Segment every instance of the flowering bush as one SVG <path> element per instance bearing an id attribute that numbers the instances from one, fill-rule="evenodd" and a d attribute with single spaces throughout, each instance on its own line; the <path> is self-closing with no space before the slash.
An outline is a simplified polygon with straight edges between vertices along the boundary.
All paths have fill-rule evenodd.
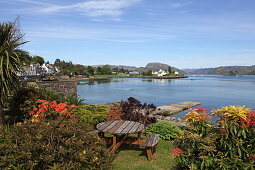
<path id="1" fill-rule="evenodd" d="M 36 122 L 42 119 L 57 119 L 58 117 L 62 117 L 66 119 L 74 119 L 73 112 L 72 112 L 74 107 L 77 107 L 74 105 L 68 105 L 67 102 L 57 104 L 57 102 L 55 101 L 49 102 L 51 101 L 42 100 L 38 99 L 40 100 L 37 100 L 37 107 L 36 107 L 32 109 L 34 110 L 29 113 L 32 117 L 32 122 Z"/>
<path id="2" fill-rule="evenodd" d="M 181 133 L 175 142 L 178 147 L 184 151 L 179 154 L 175 154 L 177 162 L 177 167 L 183 169 L 232 169 L 255 169 L 255 137 L 255 111 L 241 106 L 229 106 L 227 107 L 223 107 L 213 111 L 212 114 L 219 116 L 218 122 L 216 126 L 212 126 L 207 120 L 209 117 L 207 113 L 202 109 L 196 109 L 187 114 L 184 121 L 187 122 L 187 126 Z"/>
<path id="3" fill-rule="evenodd" d="M 8 108 L 8 110 L 5 114 L 5 118 L 7 123 L 10 124 L 14 124 L 18 122 L 21 122 L 30 117 L 28 113 L 32 111 L 34 107 L 37 107 L 37 100 L 40 99 L 50 101 L 56 101 L 57 103 L 61 103 L 68 102 L 68 104 L 82 105 L 83 101 L 80 99 L 74 96 L 66 96 L 60 95 L 57 93 L 51 90 L 43 88 L 37 88 L 30 86 L 20 87 L 15 95 L 12 96 L 8 99 L 6 108 Z"/>
<path id="4" fill-rule="evenodd" d="M 95 136 L 88 135 L 87 132 L 92 130 L 93 127 L 87 123 L 80 123 L 71 119 L 68 120 L 64 119 L 57 119 L 53 121 L 40 121 L 37 123 L 33 123 L 29 121 L 17 124 L 8 131 L 2 132 L 0 136 L 0 169 L 108 169 L 112 160 L 110 156 L 104 153 L 107 151 L 106 146 L 104 141 Z"/>

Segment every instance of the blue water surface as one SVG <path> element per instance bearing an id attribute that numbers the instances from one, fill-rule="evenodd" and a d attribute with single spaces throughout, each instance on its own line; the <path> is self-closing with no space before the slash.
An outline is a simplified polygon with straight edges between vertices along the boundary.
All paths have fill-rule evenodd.
<path id="1" fill-rule="evenodd" d="M 114 79 L 99 81 L 94 81 L 84 85 L 80 85 L 77 87 L 79 96 L 84 99 L 86 103 L 93 104 L 102 103 L 121 100 L 125 100 L 129 97 L 134 97 L 143 102 L 156 104 L 156 106 L 187 101 L 202 102 L 202 104 L 198 107 L 206 107 L 209 111 L 223 106 L 232 105 L 236 105 L 240 106 L 245 105 L 251 108 L 255 108 L 255 76 L 240 76 L 236 77 L 232 76 L 204 75 L 194 75 L 184 79 L 148 79 L 134 78 Z M 185 113 L 180 113 L 175 116 L 182 118 Z"/>

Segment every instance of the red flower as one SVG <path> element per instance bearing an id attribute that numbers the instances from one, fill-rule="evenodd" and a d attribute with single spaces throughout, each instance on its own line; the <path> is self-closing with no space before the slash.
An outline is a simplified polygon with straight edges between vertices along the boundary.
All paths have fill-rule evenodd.
<path id="1" fill-rule="evenodd" d="M 207 110 L 204 108 L 197 108 L 195 109 L 194 110 L 194 111 L 201 112 L 205 112 Z"/>
<path id="2" fill-rule="evenodd" d="M 173 148 L 172 151 L 171 155 L 174 159 L 174 157 L 182 156 L 184 151 L 181 149 L 177 147 Z"/>

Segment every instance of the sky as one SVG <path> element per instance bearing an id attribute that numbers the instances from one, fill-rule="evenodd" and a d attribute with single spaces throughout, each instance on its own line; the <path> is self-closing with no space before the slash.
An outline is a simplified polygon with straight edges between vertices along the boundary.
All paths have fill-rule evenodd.
<path id="1" fill-rule="evenodd" d="M 0 22 L 14 21 L 18 16 L 20 19 L 20 27 L 28 43 L 21 47 L 32 55 L 38 55 L 44 57 L 46 61 L 54 62 L 57 58 L 78 64 L 89 65 L 109 64 L 120 65 L 126 65 L 142 67 L 151 62 L 161 62 L 179 68 L 201 68 L 238 65 L 255 65 L 255 0 L 71 0 L 0 0 Z"/>

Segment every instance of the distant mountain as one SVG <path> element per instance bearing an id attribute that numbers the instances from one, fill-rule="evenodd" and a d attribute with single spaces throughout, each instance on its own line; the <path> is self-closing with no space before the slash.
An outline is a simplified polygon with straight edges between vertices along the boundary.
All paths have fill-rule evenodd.
<path id="1" fill-rule="evenodd" d="M 168 69 L 170 65 L 157 62 L 152 62 L 154 63 L 148 63 L 145 68 L 145 69 L 155 71 L 159 71 L 160 69 L 164 70 L 168 70 Z M 181 74 L 185 74 L 185 71 L 179 69 L 171 66 L 172 71 L 176 71 L 180 73 Z"/>
<path id="2" fill-rule="evenodd" d="M 190 74 L 202 74 L 219 75 L 229 75 L 230 72 L 236 72 L 240 75 L 244 75 L 249 74 L 255 75 L 255 65 L 253 66 L 223 66 L 214 68 L 210 68 L 192 69 L 182 69 L 186 72 Z"/>
<path id="3" fill-rule="evenodd" d="M 122 69 L 120 68 L 126 69 L 130 71 L 134 71 L 134 70 L 138 68 L 134 66 L 117 65 L 112 65 L 106 64 L 106 65 L 110 66 L 111 69 L 116 68 Z M 105 65 L 103 65 L 95 65 L 92 67 L 101 67 Z"/>
<path id="4" fill-rule="evenodd" d="M 130 71 L 144 72 L 145 71 L 151 70 L 155 71 L 159 71 L 160 69 L 164 70 L 168 70 L 169 65 L 167 64 L 160 63 L 156 62 L 152 63 L 149 63 L 144 67 L 126 66 L 124 65 L 113 65 L 105 64 L 109 66 L 110 66 L 111 69 L 116 68 L 116 67 L 126 69 Z M 173 71 L 177 71 L 181 74 L 185 74 L 185 72 L 184 71 L 177 68 L 171 66 L 172 70 Z M 105 65 L 103 65 L 93 65 L 93 67 L 101 67 Z"/>
<path id="5" fill-rule="evenodd" d="M 240 75 L 243 75 L 248 74 L 254 70 L 255 68 L 255 66 L 221 66 L 210 72 L 207 74 L 216 75 L 228 75 L 231 71 L 233 72 L 237 72 L 239 76 Z"/>
<path id="6" fill-rule="evenodd" d="M 187 72 L 185 73 L 194 74 L 208 74 L 208 73 L 213 71 L 217 68 L 203 68 L 199 69 L 183 69 L 183 71 Z"/>

